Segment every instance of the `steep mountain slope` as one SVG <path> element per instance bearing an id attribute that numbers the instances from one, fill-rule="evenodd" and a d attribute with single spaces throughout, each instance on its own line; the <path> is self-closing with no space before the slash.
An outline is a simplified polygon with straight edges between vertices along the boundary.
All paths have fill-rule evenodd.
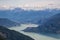
<path id="1" fill-rule="evenodd" d="M 0 18 L 0 26 L 4 26 L 8 27 L 19 26 L 20 24 L 16 22 L 10 20 L 6 18 Z"/>
<path id="2" fill-rule="evenodd" d="M 57 14 L 47 19 L 43 24 L 38 26 L 39 27 L 33 28 L 28 28 L 23 31 L 30 32 L 28 31 L 33 32 L 42 33 L 40 32 L 47 33 L 53 33 L 60 34 L 60 13 L 58 14 Z"/>
<path id="3" fill-rule="evenodd" d="M 48 19 L 44 24 L 38 27 L 38 29 L 42 31 L 43 32 L 55 33 L 59 33 L 60 35 L 60 13 L 58 14 L 57 14 Z"/>
<path id="4" fill-rule="evenodd" d="M 18 32 L 13 30 L 10 30 L 2 26 L 0 26 L 0 37 L 1 35 L 0 39 L 1 37 L 5 40 L 35 40 L 31 38 Z"/>

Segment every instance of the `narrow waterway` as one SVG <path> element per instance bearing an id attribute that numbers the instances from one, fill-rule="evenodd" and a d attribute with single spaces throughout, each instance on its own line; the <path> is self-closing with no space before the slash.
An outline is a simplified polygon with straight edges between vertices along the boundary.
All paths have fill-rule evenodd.
<path id="1" fill-rule="evenodd" d="M 28 25 L 23 25 L 25 26 L 13 27 L 9 28 L 9 29 L 17 31 L 24 34 L 29 36 L 36 40 L 60 40 L 60 39 L 55 38 L 48 36 L 40 34 L 29 32 L 20 31 L 25 29 L 26 28 L 27 28 Z M 51 36 L 53 36 L 60 37 L 60 35 L 51 34 Z M 32 26 L 32 25 L 31 24 L 31 26 Z"/>

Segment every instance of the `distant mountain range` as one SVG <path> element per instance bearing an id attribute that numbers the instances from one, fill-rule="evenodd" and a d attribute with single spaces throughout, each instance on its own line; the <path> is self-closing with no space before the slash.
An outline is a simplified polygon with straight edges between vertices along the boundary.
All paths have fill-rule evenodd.
<path id="1" fill-rule="evenodd" d="M 10 20 L 6 18 L 0 18 L 0 26 L 10 27 L 19 26 L 20 26 L 20 23 L 15 22 Z"/>
<path id="2" fill-rule="evenodd" d="M 55 15 L 54 15 L 46 20 L 43 24 L 38 26 L 39 27 L 32 27 L 34 28 L 31 27 L 24 30 L 26 32 L 30 32 L 43 33 L 51 33 L 60 34 L 60 13 L 59 13 Z"/>
<path id="3" fill-rule="evenodd" d="M 13 30 L 10 30 L 2 26 L 0 26 L 0 40 L 35 40 L 23 34 Z"/>
<path id="4" fill-rule="evenodd" d="M 45 20 L 51 16 L 56 14 L 59 13 L 60 13 L 60 10 L 58 9 L 50 9 L 38 10 L 26 10 L 19 8 L 14 8 L 16 9 L 8 10 L 0 10 L 0 18 L 7 18 L 16 22 L 23 23 L 38 23 L 39 25 L 39 20 L 41 24 L 44 20 Z"/>

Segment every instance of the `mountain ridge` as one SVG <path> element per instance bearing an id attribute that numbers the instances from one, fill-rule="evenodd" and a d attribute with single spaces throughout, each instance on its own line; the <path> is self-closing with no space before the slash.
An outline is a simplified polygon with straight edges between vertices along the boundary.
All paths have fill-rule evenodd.
<path id="1" fill-rule="evenodd" d="M 30 37 L 18 32 L 13 30 L 10 30 L 2 26 L 0 26 L 0 36 L 3 36 L 1 37 L 5 39 L 3 40 L 35 40 Z"/>
<path id="2" fill-rule="evenodd" d="M 12 10 L 0 10 L 0 17 L 3 18 L 7 18 L 16 22 L 21 23 L 38 23 L 39 20 L 42 20 L 40 21 L 44 20 L 43 21 L 48 18 L 53 15 L 59 13 L 60 11 L 59 9 L 51 9 L 39 10 L 25 10 L 20 8 L 16 8 Z M 39 19 L 39 18 L 40 18 L 41 19 Z"/>

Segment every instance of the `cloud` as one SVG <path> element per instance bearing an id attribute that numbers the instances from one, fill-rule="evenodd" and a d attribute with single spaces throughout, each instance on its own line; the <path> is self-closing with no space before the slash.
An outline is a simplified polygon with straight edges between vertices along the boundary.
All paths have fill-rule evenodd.
<path id="1" fill-rule="evenodd" d="M 10 0 L 12 1 L 6 1 L 8 2 L 5 1 L 1 2 L 0 7 L 1 8 L 8 8 L 6 9 L 18 7 L 25 9 L 38 9 L 51 8 L 60 8 L 60 4 L 59 0 L 36 0 L 38 1 L 34 0 L 25 0 L 27 1 L 22 0 L 16 1 L 18 0 L 14 1 Z"/>
<path id="2" fill-rule="evenodd" d="M 52 9 L 56 8 L 60 8 L 60 4 L 56 2 L 50 1 L 51 2 L 46 1 L 48 2 L 43 1 L 45 2 L 40 2 L 28 3 L 27 5 L 27 3 L 20 5 L 17 6 L 25 9 L 39 9 L 50 8 L 54 8 Z"/>

